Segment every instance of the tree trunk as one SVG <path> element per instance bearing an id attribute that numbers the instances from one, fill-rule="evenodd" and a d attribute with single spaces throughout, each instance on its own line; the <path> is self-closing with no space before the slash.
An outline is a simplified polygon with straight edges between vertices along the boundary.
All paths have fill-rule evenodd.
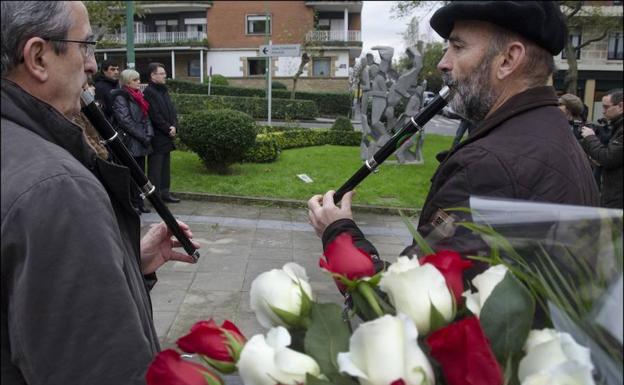
<path id="1" fill-rule="evenodd" d="M 304 52 L 301 58 L 301 62 L 297 72 L 296 73 L 293 77 L 293 85 L 291 93 L 291 99 L 294 100 L 295 98 L 296 89 L 297 81 L 300 76 L 303 72 L 303 70 L 305 66 L 310 60 L 308 54 Z"/>
<path id="2" fill-rule="evenodd" d="M 578 65 L 576 57 L 577 52 L 577 48 L 573 47 L 571 41 L 568 40 L 568 42 L 565 47 L 566 56 L 569 69 L 566 74 L 564 82 L 565 86 L 566 92 L 572 94 L 577 95 L 578 89 Z"/>

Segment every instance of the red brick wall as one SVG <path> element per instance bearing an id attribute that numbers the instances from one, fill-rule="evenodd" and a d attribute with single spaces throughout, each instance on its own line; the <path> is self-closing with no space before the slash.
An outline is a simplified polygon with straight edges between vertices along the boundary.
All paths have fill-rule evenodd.
<path id="1" fill-rule="evenodd" d="M 265 35 L 246 35 L 246 15 L 264 14 L 267 8 L 272 17 L 272 32 L 270 38 L 274 44 L 292 44 L 303 43 L 307 32 L 313 29 L 314 15 L 312 8 L 306 6 L 303 1 L 214 1 L 212 6 L 207 12 L 207 34 L 210 48 L 250 48 L 265 44 Z"/>

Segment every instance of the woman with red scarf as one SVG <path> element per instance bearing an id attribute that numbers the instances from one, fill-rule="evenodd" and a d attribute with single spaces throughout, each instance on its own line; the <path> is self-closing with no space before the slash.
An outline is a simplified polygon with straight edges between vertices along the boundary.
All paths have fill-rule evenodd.
<path id="1" fill-rule="evenodd" d="M 152 151 L 151 141 L 154 134 L 153 128 L 148 115 L 149 103 L 144 99 L 143 94 L 139 88 L 140 82 L 140 77 L 139 73 L 131 69 L 126 69 L 121 73 L 120 78 L 121 89 L 112 90 L 113 106 L 113 116 L 114 122 L 118 129 L 124 136 L 124 143 L 141 168 L 145 171 L 145 159 Z M 137 191 L 132 193 L 132 202 L 140 213 L 147 213 L 152 211 L 145 206 Z"/>

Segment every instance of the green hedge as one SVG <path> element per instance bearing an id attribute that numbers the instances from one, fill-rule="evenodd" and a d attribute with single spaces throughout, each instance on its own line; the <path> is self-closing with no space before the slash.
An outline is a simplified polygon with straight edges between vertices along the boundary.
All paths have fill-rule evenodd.
<path id="1" fill-rule="evenodd" d="M 267 118 L 267 100 L 263 98 L 246 97 L 224 96 L 191 95 L 187 94 L 171 94 L 172 100 L 179 114 L 187 114 L 202 108 L 210 110 L 227 108 L 244 112 L 255 118 Z M 304 100 L 300 100 L 278 99 L 276 98 L 272 100 L 272 117 L 278 119 L 314 119 L 318 114 L 316 106 L 312 101 Z"/>
<path id="2" fill-rule="evenodd" d="M 295 92 L 295 100 L 310 100 L 315 102 L 319 113 L 323 115 L 335 116 L 342 115 L 348 116 L 351 112 L 352 100 L 351 94 L 347 92 L 341 93 L 299 92 Z M 226 86 L 219 86 L 212 84 L 211 89 L 211 95 L 238 96 L 242 96 L 264 98 L 267 92 L 263 89 Z M 208 85 L 178 80 L 168 79 L 167 83 L 172 93 L 187 94 L 200 94 L 207 95 L 208 91 Z M 292 91 L 280 89 L 273 89 L 272 94 L 273 98 L 278 98 L 289 99 Z"/>
<path id="3" fill-rule="evenodd" d="M 244 156 L 245 162 L 264 163 L 276 160 L 281 150 L 293 148 L 297 148 L 324 145 L 328 144 L 350 146 L 359 146 L 361 139 L 361 132 L 334 131 L 326 129 L 319 129 L 315 130 L 305 129 L 280 132 L 272 132 L 264 134 L 259 134 L 256 138 L 256 143 Z"/>

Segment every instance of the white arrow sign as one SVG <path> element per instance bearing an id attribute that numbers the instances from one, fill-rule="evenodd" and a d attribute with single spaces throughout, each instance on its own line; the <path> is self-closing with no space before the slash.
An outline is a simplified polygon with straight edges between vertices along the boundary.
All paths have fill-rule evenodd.
<path id="1" fill-rule="evenodd" d="M 259 46 L 259 55 L 257 56 L 268 57 L 294 56 L 296 57 L 301 55 L 301 44 L 285 44 L 283 45 L 263 45 Z"/>

